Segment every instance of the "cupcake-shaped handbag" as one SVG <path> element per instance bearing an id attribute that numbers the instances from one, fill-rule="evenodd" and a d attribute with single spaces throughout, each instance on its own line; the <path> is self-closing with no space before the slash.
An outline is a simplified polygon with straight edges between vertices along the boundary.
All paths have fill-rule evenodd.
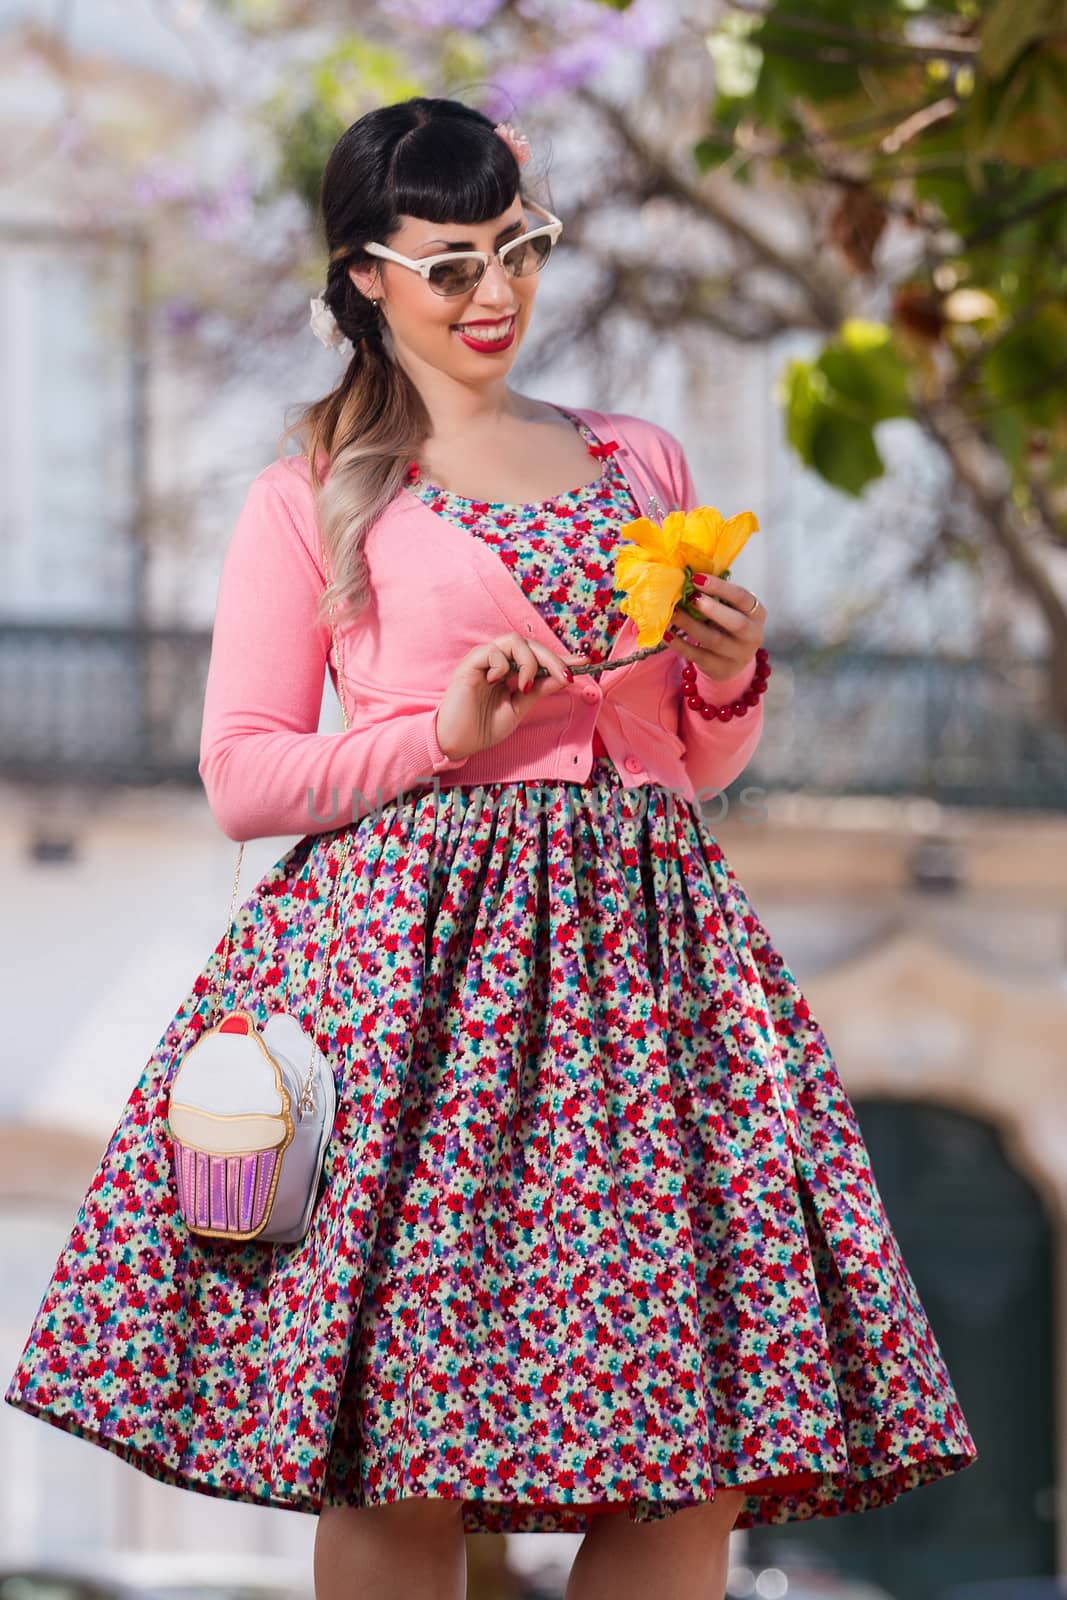
<path id="1" fill-rule="evenodd" d="M 183 1059 L 171 1083 L 168 1112 L 174 1174 L 180 1211 L 188 1227 L 199 1234 L 236 1240 L 297 1241 L 307 1232 L 336 1108 L 336 1090 L 331 1067 L 297 1017 L 287 1012 L 273 1012 L 260 1030 L 249 1012 L 236 1008 L 200 1038 Z"/>

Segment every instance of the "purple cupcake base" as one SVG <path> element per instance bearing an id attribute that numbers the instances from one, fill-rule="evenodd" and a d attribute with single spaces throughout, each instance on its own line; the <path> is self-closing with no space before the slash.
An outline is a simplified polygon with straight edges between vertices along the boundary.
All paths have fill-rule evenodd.
<path id="1" fill-rule="evenodd" d="M 263 1227 L 267 1219 L 272 1183 L 278 1160 L 278 1150 L 274 1148 L 258 1152 L 228 1155 L 216 1155 L 187 1146 L 175 1138 L 173 1142 L 174 1168 L 180 1212 L 190 1229 L 199 1231 L 255 1233 Z"/>

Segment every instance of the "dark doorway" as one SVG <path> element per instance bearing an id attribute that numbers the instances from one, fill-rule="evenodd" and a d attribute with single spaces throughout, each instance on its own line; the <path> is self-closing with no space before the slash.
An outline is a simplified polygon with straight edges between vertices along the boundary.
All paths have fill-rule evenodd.
<path id="1" fill-rule="evenodd" d="M 999 1579 L 1052 1576 L 1056 1569 L 1056 1424 L 1054 1338 L 1054 1229 L 1035 1190 L 1009 1159 L 994 1126 L 948 1107 L 893 1099 L 853 1100 L 886 1211 L 948 1366 L 980 1454 L 978 1462 L 957 1475 L 907 1492 L 891 1505 L 873 1511 L 748 1530 L 748 1553 L 754 1564 L 776 1563 L 788 1570 L 790 1549 L 882 1587 L 897 1600 L 948 1600 L 958 1585 Z"/>

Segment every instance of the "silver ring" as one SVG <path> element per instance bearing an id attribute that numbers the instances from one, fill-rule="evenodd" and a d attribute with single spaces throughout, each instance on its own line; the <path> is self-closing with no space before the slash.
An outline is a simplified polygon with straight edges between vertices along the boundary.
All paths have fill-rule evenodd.
<path id="1" fill-rule="evenodd" d="M 749 616 L 754 615 L 760 604 L 761 603 L 758 597 L 754 596 L 753 599 L 753 604 L 746 613 Z"/>

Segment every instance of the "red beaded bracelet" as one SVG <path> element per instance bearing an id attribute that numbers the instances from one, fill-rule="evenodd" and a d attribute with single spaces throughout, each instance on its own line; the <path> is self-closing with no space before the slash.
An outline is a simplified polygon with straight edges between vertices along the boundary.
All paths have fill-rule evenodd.
<path id="1" fill-rule="evenodd" d="M 709 704 L 696 691 L 696 666 L 691 660 L 685 663 L 682 674 L 682 686 L 686 705 L 699 713 L 706 721 L 714 718 L 724 721 L 746 714 L 766 691 L 771 669 L 767 650 L 761 646 L 755 651 L 756 667 L 749 687 L 734 701 L 718 705 Z"/>

